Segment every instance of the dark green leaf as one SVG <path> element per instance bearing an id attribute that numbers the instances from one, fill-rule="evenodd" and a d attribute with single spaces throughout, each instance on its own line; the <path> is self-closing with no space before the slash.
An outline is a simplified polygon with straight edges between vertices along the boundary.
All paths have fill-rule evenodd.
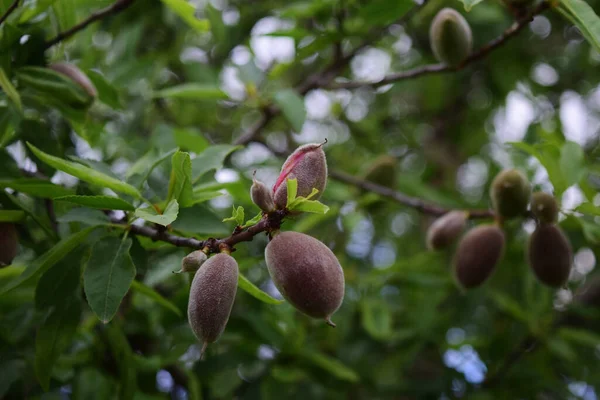
<path id="1" fill-rule="evenodd" d="M 165 298 L 153 289 L 134 279 L 131 284 L 131 288 L 135 291 L 147 297 L 161 306 L 171 311 L 177 315 L 181 317 L 182 313 L 180 309 L 174 304 Z"/>
<path id="2" fill-rule="evenodd" d="M 137 388 L 137 378 L 133 352 L 123 331 L 120 325 L 115 321 L 107 326 L 106 333 L 107 338 L 110 345 L 112 355 L 118 366 L 119 378 L 119 400 L 130 400 L 134 398 Z"/>
<path id="3" fill-rule="evenodd" d="M 363 328 L 374 338 L 378 340 L 384 340 L 389 339 L 393 332 L 392 329 L 392 318 L 390 310 L 386 303 L 383 301 L 375 299 L 365 299 L 361 304 L 361 320 Z"/>
<path id="4" fill-rule="evenodd" d="M 79 287 L 82 254 L 81 250 L 76 250 L 64 258 L 62 262 L 58 263 L 46 271 L 40 278 L 37 284 L 35 294 L 35 304 L 38 309 L 43 310 L 48 309 L 53 306 L 61 306 L 64 301 L 74 295 Z"/>
<path id="5" fill-rule="evenodd" d="M 596 51 L 600 52 L 600 17 L 595 13 L 593 8 L 589 4 L 582 0 L 561 0 L 558 4 L 557 10 L 566 18 L 579 28 L 583 35 L 594 48 Z"/>
<path id="6" fill-rule="evenodd" d="M 19 210 L 0 210 L 0 222 L 19 222 L 25 219 L 26 215 L 25 211 Z"/>
<path id="7" fill-rule="evenodd" d="M 133 205 L 117 197 L 103 196 L 97 195 L 99 196 L 68 196 L 58 197 L 53 200 L 58 201 L 62 201 L 97 209 L 131 211 L 135 210 Z"/>
<path id="8" fill-rule="evenodd" d="M 45 180 L 30 178 L 32 179 L 18 179 L 10 181 L 6 181 L 4 180 L 0 181 L 0 188 L 10 188 L 18 192 L 41 198 L 53 198 L 61 196 L 66 196 L 74 194 L 73 190 L 57 185 Z"/>
<path id="9" fill-rule="evenodd" d="M 179 211 L 179 206 L 177 200 L 171 200 L 167 205 L 167 206 L 162 214 L 159 214 L 153 207 L 139 208 L 135 210 L 135 215 L 138 217 L 150 222 L 152 222 L 160 225 L 167 226 L 174 222 L 177 219 Z"/>
<path id="10" fill-rule="evenodd" d="M 93 70 L 87 71 L 87 75 L 94 85 L 97 90 L 99 100 L 105 104 L 115 109 L 119 109 L 122 108 L 121 102 L 119 97 L 119 93 L 115 87 L 110 83 L 106 79 L 103 75 L 98 72 Z"/>
<path id="11" fill-rule="evenodd" d="M 172 98 L 177 98 L 203 100 L 208 99 L 212 100 L 217 99 L 226 99 L 227 95 L 216 86 L 203 84 L 189 83 L 161 90 L 155 93 L 153 97 Z"/>
<path id="12" fill-rule="evenodd" d="M 351 369 L 346 366 L 338 360 L 317 352 L 307 351 L 300 353 L 304 358 L 339 379 L 350 382 L 359 382 L 359 376 Z"/>
<path id="13" fill-rule="evenodd" d="M 243 275 L 238 273 L 238 286 L 252 296 L 265 303 L 270 304 L 274 304 L 274 305 L 283 303 L 283 300 L 279 300 L 272 297 L 258 288 Z"/>

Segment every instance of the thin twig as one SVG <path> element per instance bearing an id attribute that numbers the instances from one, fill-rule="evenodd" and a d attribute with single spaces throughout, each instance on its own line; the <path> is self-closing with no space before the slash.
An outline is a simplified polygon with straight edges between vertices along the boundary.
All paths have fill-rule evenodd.
<path id="1" fill-rule="evenodd" d="M 505 43 L 511 38 L 517 34 L 537 15 L 541 13 L 550 7 L 549 3 L 544 1 L 526 16 L 515 22 L 498 37 L 494 39 L 473 53 L 457 66 L 451 66 L 444 64 L 432 64 L 419 67 L 409 70 L 391 74 L 378 81 L 367 82 L 353 81 L 336 83 L 326 86 L 330 89 L 351 89 L 363 87 L 378 87 L 431 74 L 455 72 L 463 69 L 471 64 L 484 58 L 492 51 Z"/>
<path id="2" fill-rule="evenodd" d="M 1 17 L 0 15 L 0 24 L 2 24 L 11 14 L 14 10 L 18 7 L 20 0 L 14 0 L 13 2 L 5 12 Z"/>
<path id="3" fill-rule="evenodd" d="M 66 31 L 59 33 L 56 37 L 45 43 L 44 48 L 45 50 L 72 36 L 85 28 L 92 23 L 102 19 L 107 16 L 119 13 L 129 7 L 136 0 L 116 0 L 113 4 L 93 13 L 86 19 Z"/>

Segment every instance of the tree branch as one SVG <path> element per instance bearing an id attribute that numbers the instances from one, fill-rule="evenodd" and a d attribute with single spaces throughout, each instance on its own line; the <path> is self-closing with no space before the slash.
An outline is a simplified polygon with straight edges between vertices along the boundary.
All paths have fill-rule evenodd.
<path id="1" fill-rule="evenodd" d="M 364 82 L 354 81 L 335 83 L 326 87 L 330 89 L 351 89 L 363 87 L 372 87 L 374 88 L 401 81 L 412 79 L 426 75 L 441 73 L 446 73 L 459 71 L 465 68 L 471 64 L 484 58 L 492 51 L 501 46 L 518 33 L 537 15 L 541 13 L 550 7 L 549 3 L 544 1 L 533 10 L 529 14 L 515 22 L 498 37 L 494 39 L 473 53 L 457 66 L 451 66 L 444 64 L 432 64 L 419 67 L 409 70 L 391 74 L 378 81 L 370 82 Z"/>
<path id="2" fill-rule="evenodd" d="M 13 2 L 8 8 L 2 16 L 0 16 L 0 24 L 2 24 L 11 14 L 14 10 L 18 7 L 20 0 L 14 0 Z"/>
<path id="3" fill-rule="evenodd" d="M 129 7 L 136 0 L 116 0 L 113 4 L 93 13 L 86 19 L 66 31 L 59 33 L 56 37 L 45 43 L 44 48 L 47 49 L 72 36 L 85 28 L 92 23 L 97 21 L 107 16 L 119 13 Z"/>

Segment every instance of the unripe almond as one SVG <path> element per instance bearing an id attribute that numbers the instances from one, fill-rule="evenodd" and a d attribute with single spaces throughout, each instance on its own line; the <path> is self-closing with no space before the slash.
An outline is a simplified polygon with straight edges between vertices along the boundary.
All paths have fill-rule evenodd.
<path id="1" fill-rule="evenodd" d="M 562 286 L 568 281 L 572 263 L 572 251 L 571 246 L 567 238 L 557 226 L 550 224 L 539 224 L 529 239 L 528 254 L 528 260 L 529 264 L 539 281 L 549 286 L 557 288 Z"/>
<path id="2" fill-rule="evenodd" d="M 71 79 L 86 91 L 90 96 L 95 98 L 98 94 L 96 89 L 94 85 L 88 77 L 78 67 L 70 63 L 60 62 L 49 65 L 49 68 L 55 71 L 63 74 Z"/>
<path id="3" fill-rule="evenodd" d="M 396 177 L 396 168 L 397 160 L 393 156 L 387 155 L 382 155 L 375 159 L 372 164 L 368 167 L 363 176 L 365 180 L 383 186 L 391 188 L 395 187 Z"/>
<path id="4" fill-rule="evenodd" d="M 236 294 L 238 277 L 238 264 L 232 256 L 224 253 L 220 253 L 208 259 L 196 273 L 192 282 L 188 306 L 188 317 L 189 323 L 196 337 L 203 342 L 202 354 L 208 344 L 216 341 L 222 333 L 228 321 Z"/>
<path id="5" fill-rule="evenodd" d="M 462 287 L 467 288 L 473 288 L 481 285 L 491 276 L 496 266 L 503 255 L 505 239 L 503 231 L 498 226 L 492 225 L 482 225 L 474 228 L 467 232 L 461 240 L 455 253 L 454 260 L 455 276 Z"/>
<path id="6" fill-rule="evenodd" d="M 13 260 L 16 256 L 18 251 L 18 238 L 16 230 L 14 224 L 10 223 L 0 223 L 0 267 L 11 264 Z"/>
<path id="7" fill-rule="evenodd" d="M 273 188 L 275 206 L 279 209 L 285 208 L 287 203 L 287 179 L 297 179 L 297 196 L 308 197 L 314 188 L 320 192 L 311 199 L 317 200 L 322 194 L 326 186 L 327 178 L 327 168 L 326 157 L 321 144 L 307 144 L 297 148 L 287 159 L 283 165 L 281 172 Z"/>
<path id="8" fill-rule="evenodd" d="M 556 199 L 550 194 L 543 192 L 536 192 L 532 194 L 531 203 L 531 211 L 535 216 L 540 223 L 547 223 L 551 224 L 556 222 L 558 217 L 559 208 Z"/>
<path id="9" fill-rule="evenodd" d="M 461 235 L 465 228 L 468 217 L 468 212 L 455 210 L 445 214 L 433 222 L 428 229 L 426 238 L 427 246 L 430 250 L 438 250 L 446 247 L 450 245 Z"/>
<path id="10" fill-rule="evenodd" d="M 196 272 L 202 265 L 207 259 L 206 253 L 200 250 L 197 250 L 192 252 L 186 256 L 182 259 L 181 268 L 181 272 Z"/>
<path id="11" fill-rule="evenodd" d="M 336 256 L 326 245 L 311 236 L 301 233 L 288 231 L 279 233 L 270 241 L 265 250 L 265 258 L 269 273 L 274 283 L 285 299 L 302 312 L 314 318 L 324 318 L 328 324 L 335 326 L 331 320 L 331 316 L 341 305 L 344 294 L 344 276 L 342 268 Z"/>
<path id="12" fill-rule="evenodd" d="M 501 172 L 494 178 L 490 190 L 490 195 L 493 206 L 498 215 L 507 219 L 522 216 L 526 213 L 531 195 L 531 186 L 527 178 L 519 171 L 515 169 L 509 169 Z"/>
<path id="13" fill-rule="evenodd" d="M 472 50 L 472 34 L 470 26 L 464 17 L 452 8 L 444 8 L 436 15 L 431 24 L 430 29 L 430 42 L 433 53 L 438 60 L 449 65 L 457 65 L 469 56 Z"/>
<path id="14" fill-rule="evenodd" d="M 275 206 L 272 193 L 265 184 L 253 178 L 253 183 L 251 187 L 251 199 L 263 212 L 267 213 L 275 210 Z"/>

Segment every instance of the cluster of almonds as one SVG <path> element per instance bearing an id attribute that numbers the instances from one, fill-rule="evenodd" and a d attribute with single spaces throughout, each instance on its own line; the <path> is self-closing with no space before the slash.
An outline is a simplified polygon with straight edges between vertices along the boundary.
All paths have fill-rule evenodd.
<path id="1" fill-rule="evenodd" d="M 344 276 L 342 268 L 334 253 L 324 244 L 311 236 L 298 232 L 274 230 L 268 233 L 271 239 L 265 250 L 265 259 L 268 271 L 275 285 L 285 299 L 297 309 L 310 317 L 324 319 L 330 326 L 336 326 L 331 320 L 332 315 L 340 306 L 344 296 Z M 233 305 L 236 293 L 238 277 L 238 264 L 230 254 L 230 249 L 223 247 L 220 253 L 208 258 L 209 249 L 194 251 L 182 260 L 182 271 L 195 273 L 191 286 L 188 307 L 188 317 L 191 328 L 196 336 L 203 344 L 202 354 L 208 344 L 216 341 L 222 333 L 228 321 Z M 300 147 L 288 157 L 275 184 L 271 190 L 254 178 L 250 193 L 253 202 L 262 209 L 263 218 L 268 218 L 270 213 L 286 210 L 287 200 L 287 179 L 297 179 L 297 196 L 307 197 L 316 188 L 319 192 L 313 199 L 321 195 L 325 189 L 327 178 L 327 167 L 325 154 L 322 149 L 322 144 L 308 144 Z"/>
<path id="2" fill-rule="evenodd" d="M 468 289 L 480 286 L 490 277 L 504 254 L 505 236 L 501 226 L 504 220 L 520 217 L 527 217 L 528 205 L 536 223 L 536 228 L 529 239 L 527 251 L 527 261 L 538 280 L 551 287 L 558 288 L 566 283 L 570 273 L 572 261 L 572 248 L 567 238 L 556 224 L 559 208 L 555 199 L 552 195 L 542 192 L 531 193 L 531 185 L 522 173 L 514 169 L 508 169 L 498 174 L 492 183 L 490 195 L 497 217 L 494 224 L 480 225 L 468 231 L 461 239 L 456 250 L 453 261 L 455 277 L 461 286 Z M 427 234 L 427 245 L 429 249 L 436 250 L 448 247 L 461 235 L 466 226 L 470 214 L 465 211 L 451 211 L 436 220 L 429 228 Z"/>

